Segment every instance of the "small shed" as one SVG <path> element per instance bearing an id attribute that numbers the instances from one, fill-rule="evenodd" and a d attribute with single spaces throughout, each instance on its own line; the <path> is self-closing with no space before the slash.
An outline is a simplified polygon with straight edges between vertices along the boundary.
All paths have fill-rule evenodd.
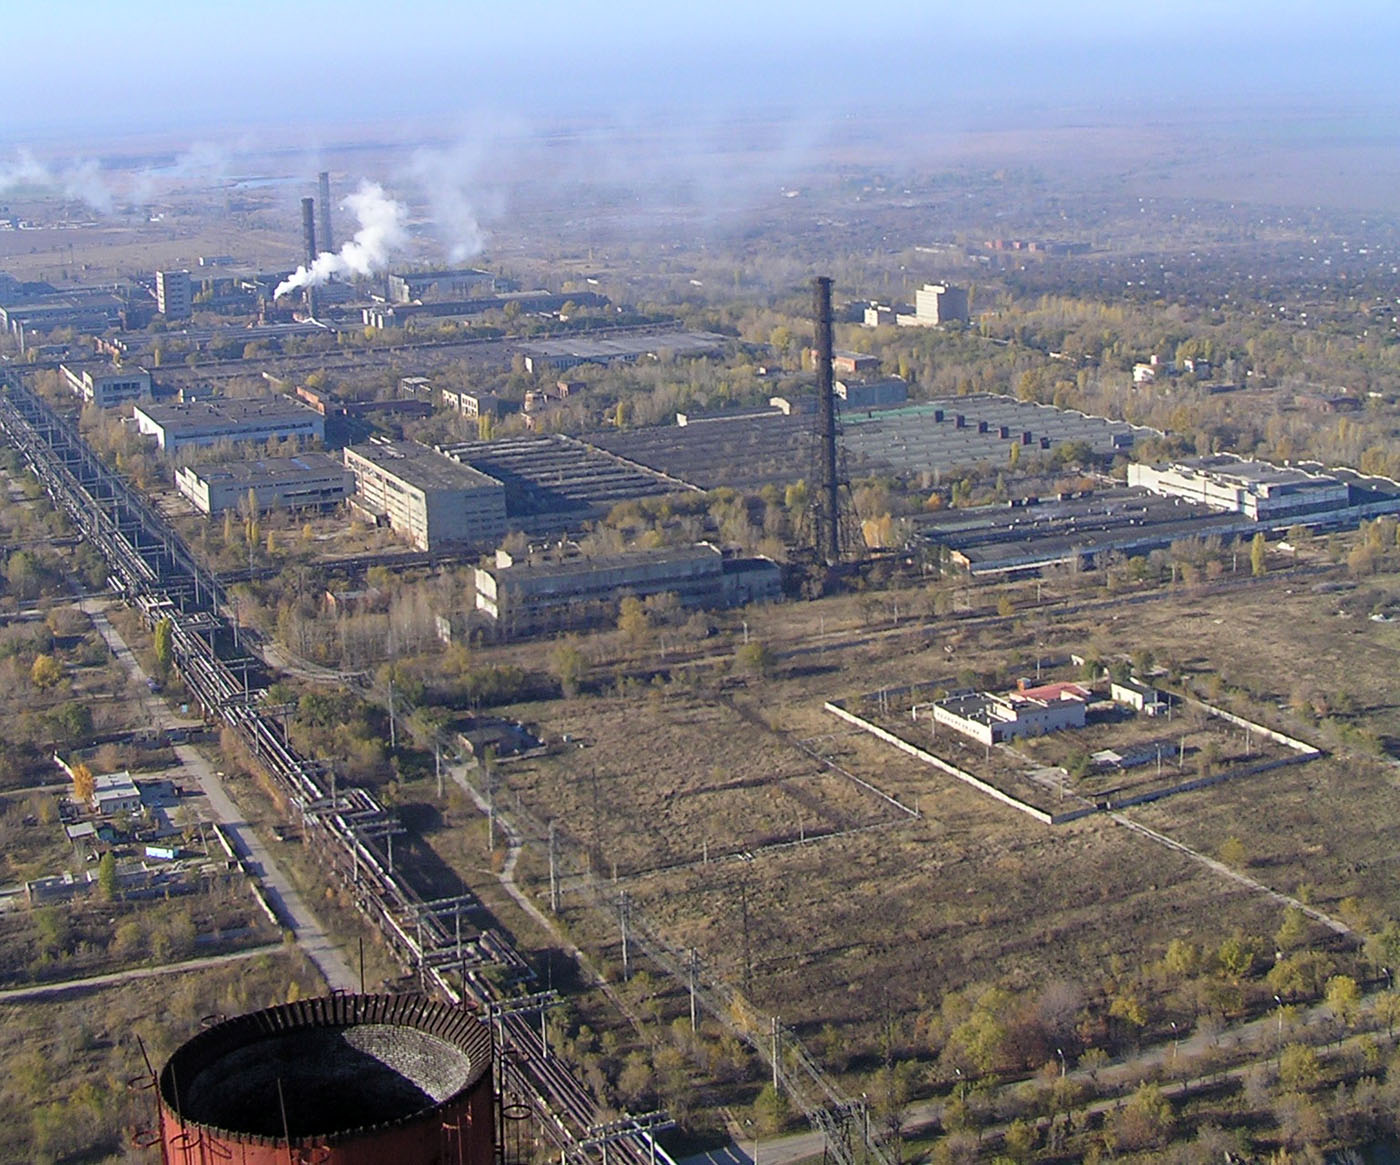
<path id="1" fill-rule="evenodd" d="M 1110 687 L 1110 697 L 1116 703 L 1122 704 L 1151 716 L 1157 715 L 1166 709 L 1166 703 L 1157 689 L 1136 679 L 1130 679 L 1121 681 L 1112 681 Z"/>

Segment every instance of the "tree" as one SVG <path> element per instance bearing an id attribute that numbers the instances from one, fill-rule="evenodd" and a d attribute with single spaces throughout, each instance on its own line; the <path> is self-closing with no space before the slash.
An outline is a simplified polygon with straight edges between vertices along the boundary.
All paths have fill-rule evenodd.
<path id="1" fill-rule="evenodd" d="M 111 901 L 116 898 L 118 885 L 117 880 L 115 860 L 113 853 L 109 850 L 103 854 L 98 864 L 97 873 L 97 885 L 99 894 L 103 901 Z"/>
<path id="2" fill-rule="evenodd" d="M 157 622 L 154 631 L 154 650 L 157 664 L 162 674 L 168 673 L 173 659 L 173 625 L 170 617 L 164 617 Z"/>
<path id="3" fill-rule="evenodd" d="M 736 648 L 734 659 L 734 666 L 736 671 L 742 674 L 757 676 L 766 676 L 770 674 L 774 665 L 774 657 L 772 652 L 758 640 L 752 640 Z"/>
<path id="4" fill-rule="evenodd" d="M 1267 549 L 1267 542 L 1264 534 L 1261 530 L 1255 534 L 1251 544 L 1250 556 L 1252 572 L 1254 577 L 1262 577 L 1267 571 L 1266 559 Z"/>
<path id="5" fill-rule="evenodd" d="M 1244 866 L 1246 859 L 1246 852 L 1244 844 L 1237 836 L 1231 835 L 1222 843 L 1218 852 L 1219 860 L 1224 864 L 1233 868 L 1238 868 Z"/>
<path id="6" fill-rule="evenodd" d="M 1307 1091 L 1316 1087 L 1321 1079 L 1321 1064 L 1315 1049 L 1305 1044 L 1291 1043 L 1280 1053 L 1279 1068 L 1279 1079 L 1286 1091 L 1293 1092 Z"/>
<path id="7" fill-rule="evenodd" d="M 1361 996 L 1358 984 L 1351 976 L 1339 975 L 1327 980 L 1325 998 L 1327 1006 L 1342 1024 L 1349 1027 L 1356 1014 L 1360 1004 Z"/>
<path id="8" fill-rule="evenodd" d="M 90 803 L 94 794 L 95 784 L 94 775 L 91 770 L 85 763 L 80 762 L 72 766 L 73 795 L 76 802 L 85 805 Z"/>
<path id="9" fill-rule="evenodd" d="M 31 667 L 30 678 L 34 686 L 42 691 L 46 691 L 56 686 L 63 680 L 65 674 L 62 665 L 52 656 L 41 652 L 35 658 Z"/>
<path id="10" fill-rule="evenodd" d="M 589 661 L 574 639 L 567 639 L 557 642 L 550 653 L 550 671 L 558 681 L 565 696 L 572 697 L 578 694 L 589 667 Z"/>
<path id="11" fill-rule="evenodd" d="M 644 641 L 650 628 L 650 620 L 642 603 L 636 596 L 626 596 L 621 600 L 617 625 L 619 631 L 632 646 L 639 646 Z"/>
<path id="12" fill-rule="evenodd" d="M 1169 1138 L 1174 1122 L 1174 1115 L 1171 1105 L 1157 1085 L 1144 1082 L 1127 1102 L 1114 1124 L 1120 1147 L 1131 1149 L 1143 1149 L 1162 1144 Z"/>

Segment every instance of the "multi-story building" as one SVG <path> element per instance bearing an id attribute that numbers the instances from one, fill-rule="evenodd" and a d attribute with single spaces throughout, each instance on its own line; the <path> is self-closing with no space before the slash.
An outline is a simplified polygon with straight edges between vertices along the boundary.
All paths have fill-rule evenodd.
<path id="1" fill-rule="evenodd" d="M 688 547 L 597 556 L 572 553 L 562 557 L 518 560 L 505 550 L 498 550 L 494 567 L 476 569 L 476 608 L 503 638 L 557 629 L 586 626 L 615 617 L 621 598 L 671 594 L 684 607 L 699 608 L 728 606 L 781 598 L 781 573 L 776 563 L 766 558 L 726 559 L 716 547 L 703 542 Z"/>
<path id="2" fill-rule="evenodd" d="M 259 509 L 321 507 L 343 502 L 354 489 L 354 476 L 339 460 L 325 453 L 307 452 L 295 457 L 183 467 L 174 475 L 177 489 L 203 513 L 213 515 L 251 503 Z"/>
<path id="3" fill-rule="evenodd" d="M 495 289 L 496 279 L 490 272 L 474 269 L 459 269 L 413 273 L 403 272 L 391 273 L 388 277 L 388 298 L 394 303 L 409 304 L 428 295 L 443 299 L 459 299 L 467 296 L 488 294 Z"/>
<path id="4" fill-rule="evenodd" d="M 170 320 L 191 318 L 192 310 L 192 302 L 190 274 L 188 270 L 158 271 L 154 274 L 156 278 L 157 304 L 159 313 Z"/>
<path id="5" fill-rule="evenodd" d="M 105 409 L 130 401 L 146 400 L 151 394 L 151 375 L 146 369 L 127 369 L 108 367 L 97 369 L 60 364 L 60 372 L 71 391 L 89 403 Z"/>
<path id="6" fill-rule="evenodd" d="M 916 292 L 914 315 L 899 314 L 895 322 L 902 326 L 935 326 L 952 321 L 966 322 L 969 317 L 969 302 L 966 290 L 942 284 L 926 284 Z"/>
<path id="7" fill-rule="evenodd" d="M 356 490 L 354 505 L 378 519 L 383 517 L 393 529 L 405 535 L 418 549 L 428 550 L 446 542 L 483 545 L 496 543 L 507 530 L 505 492 L 502 482 L 423 445 L 406 441 L 387 441 L 347 447 L 344 451 L 344 465 L 354 474 Z"/>
<path id="8" fill-rule="evenodd" d="M 304 442 L 325 440 L 324 418 L 310 408 L 285 396 L 278 395 L 252 399 L 216 398 L 204 401 L 138 404 L 132 413 L 139 432 L 156 438 L 159 449 L 172 454 L 185 447 L 215 445 L 223 440 L 238 443 L 263 442 L 272 439 L 293 439 Z"/>

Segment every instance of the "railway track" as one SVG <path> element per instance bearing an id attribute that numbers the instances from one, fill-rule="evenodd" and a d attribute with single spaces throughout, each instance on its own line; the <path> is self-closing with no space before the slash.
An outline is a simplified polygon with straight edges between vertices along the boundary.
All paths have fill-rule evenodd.
<path id="1" fill-rule="evenodd" d="M 107 561 L 111 589 L 141 611 L 149 626 L 168 619 L 175 665 L 206 717 L 228 724 L 273 778 L 331 879 L 345 889 L 427 994 L 472 1007 L 494 1022 L 497 1034 L 497 1081 L 502 1093 L 522 1098 L 565 1161 L 590 1162 L 596 1152 L 630 1165 L 673 1165 L 652 1135 L 670 1123 L 662 1112 L 605 1121 L 596 1102 L 564 1062 L 550 1053 L 542 1021 L 551 993 L 514 999 L 495 988 L 481 972 L 500 966 L 517 985 L 531 978 L 527 962 L 486 921 L 481 904 L 469 894 L 425 901 L 394 857 L 394 838 L 404 829 L 368 789 L 339 782 L 331 765 L 299 754 L 267 704 L 265 689 L 249 686 L 249 658 L 222 614 L 226 595 L 221 581 L 203 568 L 171 526 L 89 448 L 74 426 L 7 371 L 0 394 L 0 432 L 23 456 L 53 502 Z"/>

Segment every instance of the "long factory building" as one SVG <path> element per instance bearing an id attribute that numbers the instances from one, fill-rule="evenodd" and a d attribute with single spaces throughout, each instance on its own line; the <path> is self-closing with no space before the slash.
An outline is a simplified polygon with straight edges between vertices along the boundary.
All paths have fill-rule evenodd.
<path id="1" fill-rule="evenodd" d="M 210 446 L 225 441 L 237 443 L 257 443 L 272 440 L 325 441 L 324 418 L 313 410 L 282 395 L 251 399 L 219 398 L 198 401 L 137 403 L 132 415 L 141 434 L 154 437 L 160 450 L 173 454 L 184 448 Z"/>
<path id="2" fill-rule="evenodd" d="M 493 567 L 476 568 L 476 610 L 500 638 L 507 638 L 567 628 L 585 627 L 615 617 L 621 598 L 673 594 L 682 607 L 715 608 L 781 598 L 781 571 L 777 563 L 764 557 L 730 558 L 708 542 L 685 547 L 631 552 L 602 556 L 573 553 L 551 556 L 518 558 L 498 549 Z"/>

